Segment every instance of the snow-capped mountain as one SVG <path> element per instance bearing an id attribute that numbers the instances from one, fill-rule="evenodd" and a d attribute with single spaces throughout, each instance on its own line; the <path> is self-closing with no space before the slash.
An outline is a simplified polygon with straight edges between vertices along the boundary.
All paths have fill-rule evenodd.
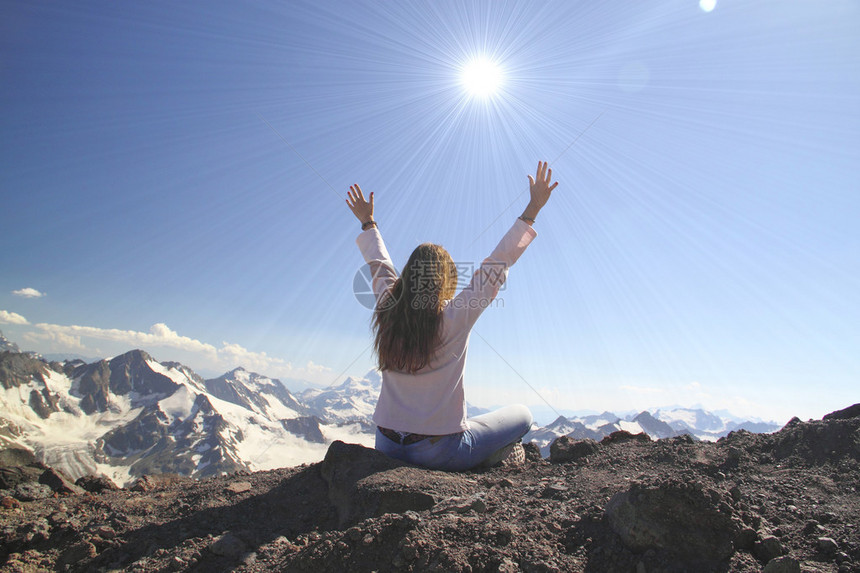
<path id="1" fill-rule="evenodd" d="M 714 441 L 733 431 L 744 429 L 752 432 L 761 433 L 772 432 L 778 430 L 780 426 L 778 424 L 757 419 L 749 419 L 739 418 L 726 412 L 715 413 L 698 408 L 694 409 L 676 407 L 654 410 L 653 415 L 657 418 L 667 423 L 678 432 L 687 432 L 701 440 Z"/>
<path id="2" fill-rule="evenodd" d="M 349 377 L 339 385 L 324 389 L 313 388 L 306 390 L 299 395 L 300 400 L 310 408 L 311 412 L 321 418 L 346 423 L 360 423 L 369 429 L 373 426 L 371 420 L 381 386 L 381 377 L 378 372 L 372 370 L 367 373 L 363 379 L 356 379 Z"/>
<path id="3" fill-rule="evenodd" d="M 296 465 L 321 460 L 327 445 L 336 438 L 371 445 L 373 438 L 362 415 L 369 407 L 357 397 L 366 395 L 357 389 L 372 386 L 372 381 L 348 379 L 342 390 L 355 389 L 355 395 L 340 402 L 331 396 L 324 399 L 323 416 L 293 397 L 278 381 L 239 368 L 213 380 L 205 380 L 180 363 L 159 363 L 144 351 L 135 350 L 112 359 L 86 364 L 82 362 L 48 363 L 23 353 L 7 352 L 0 354 L 0 446 L 21 446 L 33 450 L 43 463 L 62 469 L 72 477 L 102 473 L 122 484 L 142 474 L 168 472 L 201 477 L 242 469 L 255 470 Z M 354 416 L 348 417 L 338 404 L 358 406 Z"/>
<path id="4" fill-rule="evenodd" d="M 690 428 L 675 428 L 666 422 L 655 417 L 647 411 L 643 411 L 635 416 L 631 421 L 639 425 L 646 434 L 655 439 L 668 438 L 687 432 Z"/>
<path id="5" fill-rule="evenodd" d="M 217 378 L 206 380 L 204 384 L 208 392 L 219 398 L 243 407 L 271 419 L 290 419 L 309 414 L 308 408 L 300 403 L 296 399 L 284 386 L 279 380 L 248 371 L 240 367 Z"/>
<path id="6" fill-rule="evenodd" d="M 0 352 L 21 352 L 17 345 L 9 340 L 3 335 L 2 331 L 0 331 Z"/>
<path id="7" fill-rule="evenodd" d="M 549 455 L 549 446 L 558 436 L 567 435 L 574 439 L 590 439 L 598 441 L 616 431 L 623 430 L 633 433 L 649 432 L 637 421 L 623 420 L 611 412 L 604 412 L 600 414 L 585 416 L 578 419 L 571 419 L 561 416 L 547 426 L 535 428 L 524 437 L 522 441 L 533 441 L 537 443 L 545 457 Z M 650 421 L 643 418 L 643 422 L 648 426 Z"/>
<path id="8" fill-rule="evenodd" d="M 622 418 L 610 412 L 573 418 L 560 417 L 547 426 L 533 428 L 522 440 L 537 442 L 544 456 L 549 455 L 549 446 L 555 438 L 566 435 L 574 439 L 592 439 L 598 441 L 615 431 L 624 430 L 634 434 L 644 432 L 653 439 L 662 439 L 684 434 L 688 434 L 700 440 L 714 441 L 734 430 L 743 429 L 753 432 L 771 432 L 779 429 L 777 423 L 745 420 L 728 415 L 719 416 L 714 413 L 699 409 L 672 408 L 663 410 L 645 411 Z"/>
<path id="9" fill-rule="evenodd" d="M 549 445 L 557 438 L 564 435 L 568 435 L 575 439 L 583 439 L 587 438 L 597 440 L 602 439 L 601 435 L 585 426 L 582 422 L 571 420 L 563 416 L 559 416 L 555 421 L 548 425 L 543 427 L 535 427 L 523 438 L 523 442 L 533 441 L 540 447 L 542 455 L 546 458 L 549 454 Z"/>
<path id="10" fill-rule="evenodd" d="M 142 474 L 167 472 L 202 477 L 240 470 L 261 470 L 319 461 L 333 439 L 373 446 L 375 433 L 372 417 L 381 385 L 381 375 L 373 369 L 362 378 L 348 378 L 339 385 L 323 389 L 309 388 L 295 396 L 278 380 L 239 368 L 207 381 L 179 362 L 160 363 L 140 349 L 113 358 L 87 363 L 82 360 L 50 363 L 35 354 L 17 351 L 17 346 L 0 336 L 0 448 L 23 447 L 33 451 L 41 462 L 59 468 L 74 478 L 89 474 L 105 474 L 121 485 Z M 720 415 L 699 409 L 668 408 L 621 417 L 609 412 L 578 417 L 559 417 L 546 427 L 535 427 L 523 440 L 536 442 L 547 456 L 550 442 L 561 435 L 599 440 L 615 431 L 644 432 L 657 439 L 687 433 L 710 441 L 739 428 L 757 432 L 778 430 L 777 424 Z M 471 416 L 482 411 L 468 404 Z"/>

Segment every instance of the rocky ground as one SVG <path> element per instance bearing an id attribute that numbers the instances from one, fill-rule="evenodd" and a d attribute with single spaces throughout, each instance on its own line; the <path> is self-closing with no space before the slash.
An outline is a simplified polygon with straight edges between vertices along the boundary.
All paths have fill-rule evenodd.
<path id="1" fill-rule="evenodd" d="M 599 442 L 560 439 L 553 445 L 551 460 L 542 460 L 534 447 L 527 447 L 527 463 L 464 473 L 427 471 L 402 464 L 360 446 L 334 442 L 323 462 L 307 466 L 193 481 L 185 477 L 146 476 L 127 490 L 112 490 L 104 480 L 89 479 L 71 485 L 53 471 L 9 458 L 0 472 L 6 484 L 0 515 L 0 561 L 3 571 L 349 571 L 534 571 L 655 572 L 694 571 L 837 572 L 860 571 L 860 404 L 816 421 L 793 420 L 776 434 L 734 433 L 716 443 L 693 442 L 688 436 L 657 441 L 619 432 Z"/>

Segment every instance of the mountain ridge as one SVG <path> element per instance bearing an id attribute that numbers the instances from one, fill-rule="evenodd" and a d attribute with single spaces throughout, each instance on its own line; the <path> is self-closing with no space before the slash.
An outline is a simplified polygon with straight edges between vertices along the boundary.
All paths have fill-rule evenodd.
<path id="1" fill-rule="evenodd" d="M 376 435 L 372 417 L 381 384 L 381 375 L 372 369 L 362 378 L 351 377 L 326 388 L 308 388 L 295 395 L 279 380 L 238 367 L 220 376 L 206 380 L 179 362 L 159 362 L 143 350 L 135 349 L 117 356 L 88 363 L 77 360 L 60 363 L 47 361 L 31 353 L 8 351 L 0 353 L 0 385 L 6 392 L 0 398 L 0 445 L 25 447 L 35 452 L 41 461 L 57 467 L 75 478 L 88 474 L 105 474 L 121 484 L 147 473 L 164 472 L 203 477 L 242 470 L 251 471 L 319 461 L 326 445 L 338 439 L 372 446 Z M 770 431 L 777 426 L 724 420 L 708 412 L 676 409 L 674 419 L 661 420 L 647 410 L 623 419 L 610 411 L 573 418 L 560 417 L 545 427 L 534 427 L 523 441 L 535 441 L 544 457 L 549 455 L 549 444 L 559 436 L 597 440 L 619 430 L 665 438 L 685 433 L 710 441 L 739 428 Z M 468 404 L 470 414 L 485 411 Z M 696 426 L 696 420 L 704 420 L 704 428 Z"/>

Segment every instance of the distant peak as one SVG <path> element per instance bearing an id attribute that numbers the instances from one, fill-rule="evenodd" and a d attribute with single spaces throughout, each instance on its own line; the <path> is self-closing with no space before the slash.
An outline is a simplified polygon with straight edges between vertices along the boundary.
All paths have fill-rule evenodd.
<path id="1" fill-rule="evenodd" d="M 130 361 L 144 361 L 153 360 L 153 358 L 145 351 L 141 349 L 135 349 L 122 354 L 117 356 L 110 360 L 110 362 L 117 361 L 125 362 Z"/>

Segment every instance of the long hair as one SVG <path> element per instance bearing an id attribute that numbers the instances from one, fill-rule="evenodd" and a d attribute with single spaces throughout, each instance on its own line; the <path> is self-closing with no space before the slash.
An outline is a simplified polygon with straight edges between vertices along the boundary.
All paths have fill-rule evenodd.
<path id="1" fill-rule="evenodd" d="M 374 349 L 378 357 L 379 369 L 413 373 L 428 365 L 440 343 L 441 335 L 441 314 L 444 301 L 452 299 L 456 290 L 458 277 L 456 266 L 448 253 L 442 246 L 429 243 L 425 243 L 418 246 L 410 256 L 403 271 L 391 288 L 381 296 L 376 306 L 372 319 L 375 334 Z"/>

